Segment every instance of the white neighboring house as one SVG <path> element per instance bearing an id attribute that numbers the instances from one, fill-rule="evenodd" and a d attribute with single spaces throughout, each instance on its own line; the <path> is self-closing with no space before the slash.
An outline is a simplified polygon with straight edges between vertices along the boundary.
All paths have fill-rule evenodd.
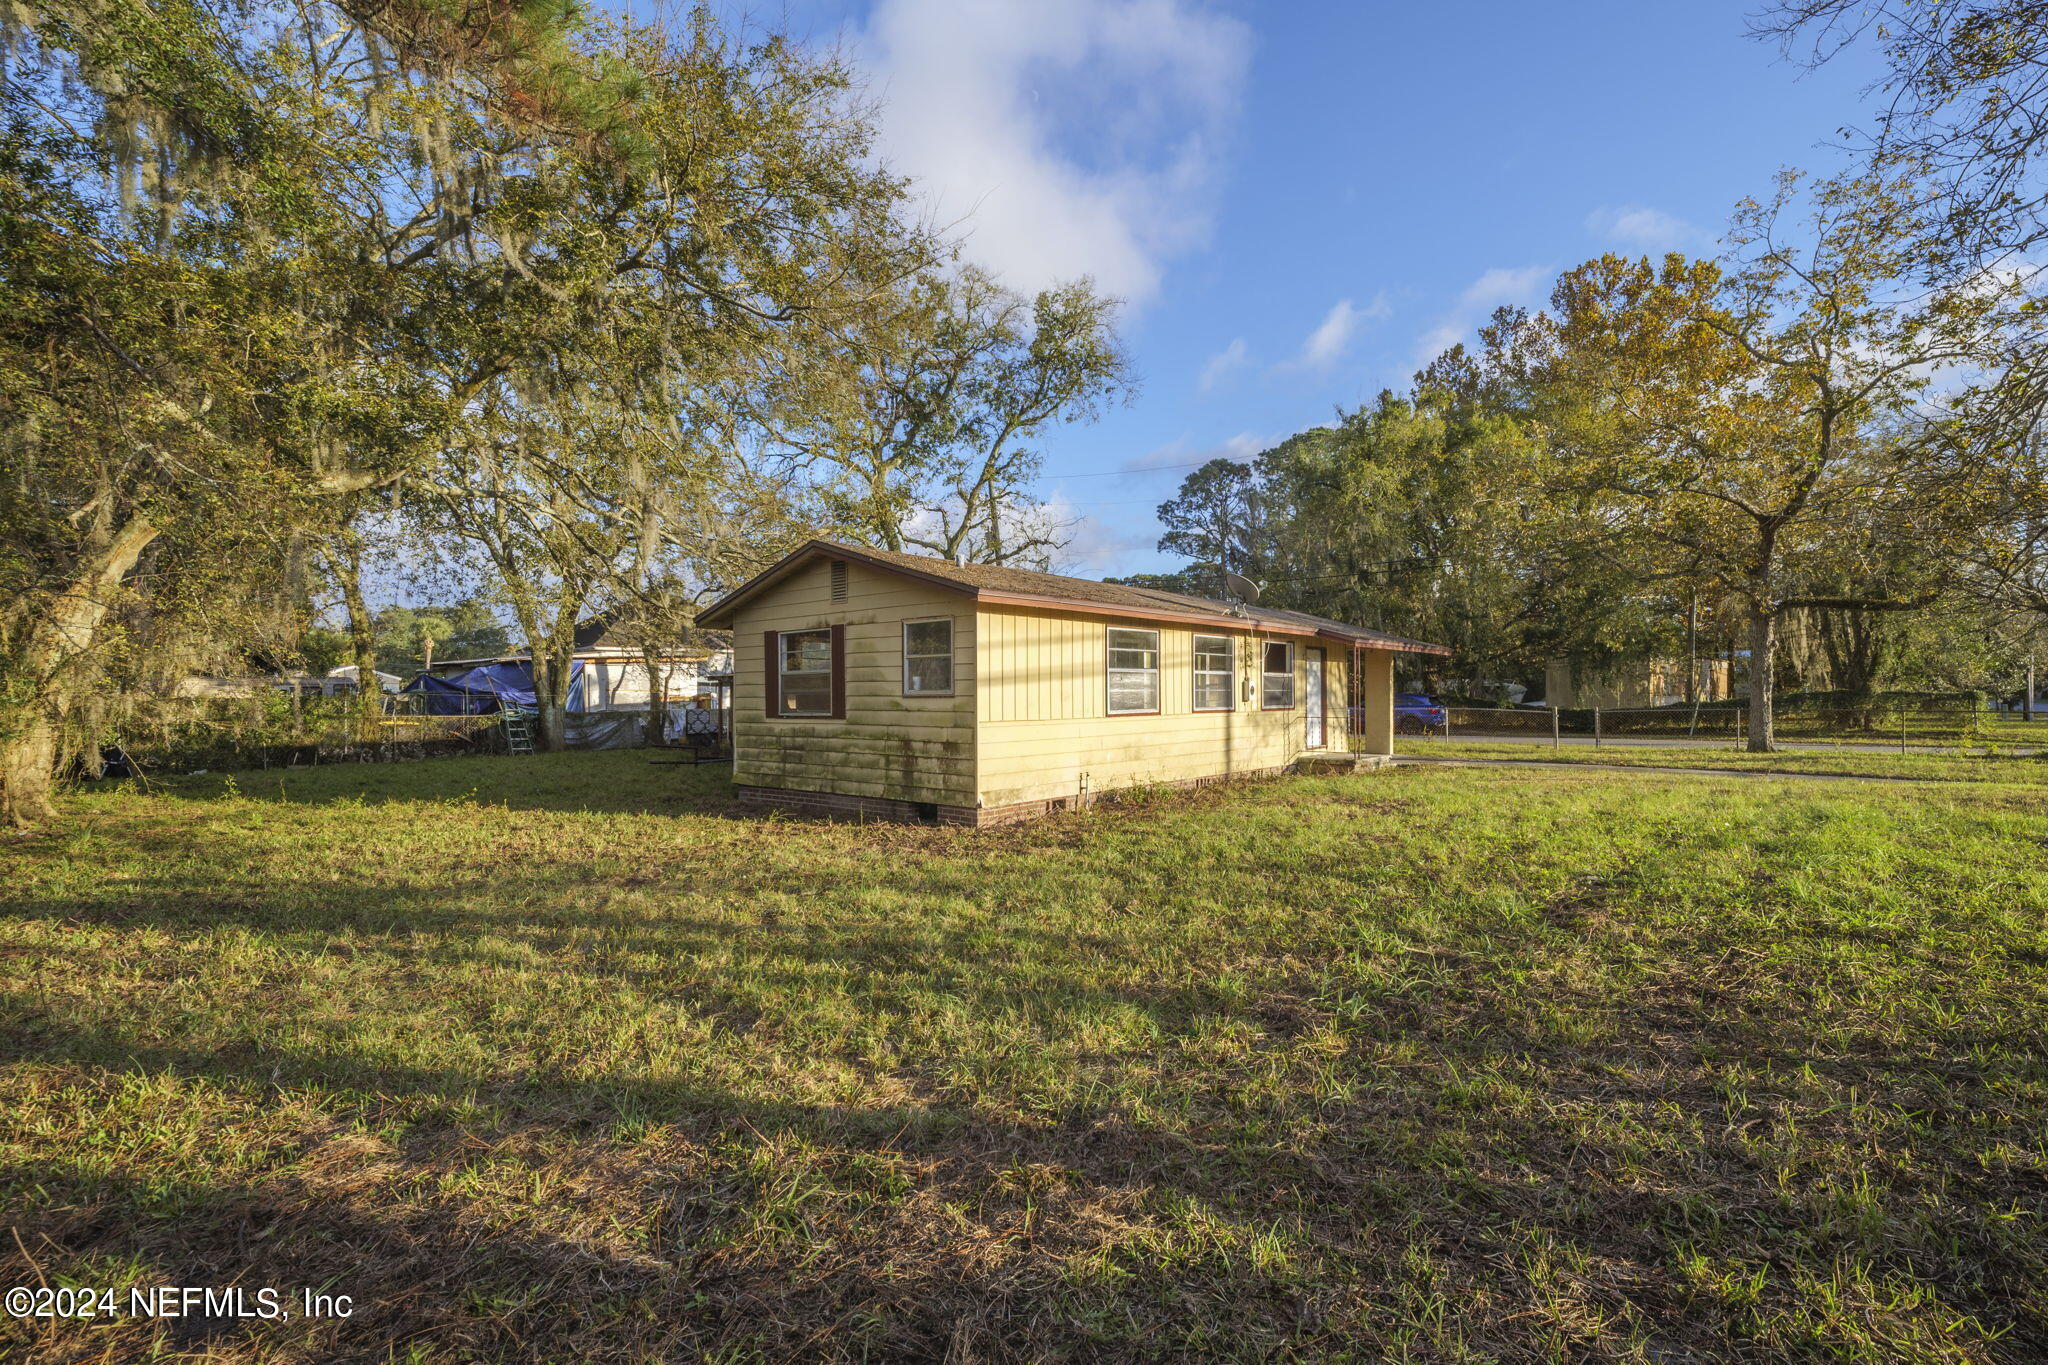
<path id="1" fill-rule="evenodd" d="M 184 699 L 257 696 L 269 691 L 296 693 L 302 697 L 330 697 L 350 695 L 356 691 L 355 666 L 344 666 L 319 676 L 300 670 L 285 672 L 235 675 L 189 674 L 173 686 L 172 695 Z M 376 675 L 383 692 L 397 692 L 403 680 L 379 670 Z"/>
<path id="2" fill-rule="evenodd" d="M 581 665 L 579 685 L 568 698 L 569 711 L 645 710 L 652 700 L 652 682 L 641 649 L 608 639 L 611 620 L 603 614 L 582 624 L 575 633 L 572 663 Z M 704 644 L 683 646 L 657 661 L 666 681 L 665 700 L 673 706 L 713 693 L 706 675 L 731 671 L 731 652 L 721 636 L 708 637 Z M 434 660 L 429 670 L 435 675 L 448 676 L 487 664 L 528 663 L 527 650 L 500 656 Z"/>
<path id="3" fill-rule="evenodd" d="M 404 681 L 400 677 L 378 670 L 373 670 L 376 679 L 381 691 L 385 693 L 398 693 Z M 358 679 L 358 666 L 350 664 L 329 670 L 325 676 L 330 679 L 342 679 L 354 684 Z"/>

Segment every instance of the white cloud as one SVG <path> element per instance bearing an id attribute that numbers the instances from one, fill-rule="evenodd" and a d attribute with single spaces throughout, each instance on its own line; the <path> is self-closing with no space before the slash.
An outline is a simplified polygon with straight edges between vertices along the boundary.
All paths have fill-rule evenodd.
<path id="1" fill-rule="evenodd" d="M 1115 572 L 1129 557 L 1153 550 L 1159 532 L 1150 519 L 1118 518 L 1115 522 L 1098 515 L 1086 513 L 1056 492 L 1046 505 L 1048 520 L 1066 528 L 1067 541 L 1055 557 L 1054 569 L 1058 572 L 1088 576 Z"/>
<path id="2" fill-rule="evenodd" d="M 1362 322 L 1385 318 L 1392 311 L 1383 294 L 1379 294 L 1363 309 L 1356 307 L 1349 298 L 1339 300 L 1306 339 L 1295 363 L 1302 368 L 1320 369 L 1327 368 L 1342 356 Z"/>
<path id="3" fill-rule="evenodd" d="M 880 101 L 881 154 L 892 167 L 918 179 L 937 222 L 961 224 L 970 256 L 1024 290 L 1087 274 L 1110 293 L 1140 303 L 1155 292 L 1167 260 L 1201 242 L 1207 233 L 1222 144 L 1238 110 L 1251 35 L 1243 22 L 1178 0 L 881 0 L 854 45 Z"/>
<path id="4" fill-rule="evenodd" d="M 1247 430 L 1221 440 L 1199 444 L 1187 439 L 1174 440 L 1123 462 L 1110 478 L 1088 478 L 1067 486 L 1054 477 L 1055 488 L 1046 496 L 1045 510 L 1049 520 L 1066 528 L 1071 540 L 1057 557 L 1057 571 L 1094 575 L 1125 571 L 1133 557 L 1151 553 L 1159 535 L 1155 508 L 1173 497 L 1181 481 L 1198 466 L 1218 457 L 1248 463 L 1277 439 Z"/>
<path id="5" fill-rule="evenodd" d="M 1528 266 L 1516 268 L 1494 267 L 1485 272 L 1460 295 L 1460 305 L 1467 307 L 1496 307 L 1504 304 L 1530 301 L 1554 272 L 1549 266 Z"/>
<path id="6" fill-rule="evenodd" d="M 1243 431 L 1225 439 L 1198 445 L 1184 439 L 1173 441 L 1125 461 L 1119 467 L 1119 474 L 1135 477 L 1154 472 L 1169 471 L 1181 478 L 1192 468 L 1216 458 L 1227 458 L 1241 462 L 1247 462 L 1274 444 L 1274 439 L 1251 431 Z"/>
<path id="7" fill-rule="evenodd" d="M 1344 352 L 1358 326 L 1360 314 L 1348 298 L 1338 301 L 1304 342 L 1297 363 L 1305 367 L 1322 368 L 1331 364 Z"/>
<path id="8" fill-rule="evenodd" d="M 1237 337 L 1225 348 L 1211 357 L 1203 367 L 1198 382 L 1198 390 L 1206 393 L 1231 374 L 1252 364 L 1245 338 Z"/>
<path id="9" fill-rule="evenodd" d="M 1252 460 L 1275 443 L 1275 438 L 1249 431 L 1244 431 L 1187 456 L 1188 460 L 1203 463 L 1215 458 L 1226 458 L 1243 463 Z"/>
<path id="10" fill-rule="evenodd" d="M 1553 273 L 1553 268 L 1544 265 L 1515 268 L 1493 268 L 1486 271 L 1462 292 L 1454 305 L 1419 339 L 1416 352 L 1418 365 L 1425 365 L 1453 345 L 1465 340 L 1501 306 L 1533 304 Z"/>
<path id="11" fill-rule="evenodd" d="M 1352 334 L 1358 331 L 1358 311 L 1349 299 L 1337 299 L 1309 335 L 1309 340 L 1300 345 L 1300 356 L 1293 362 L 1305 368 L 1326 369 L 1352 342 Z"/>
<path id="12" fill-rule="evenodd" d="M 1639 205 L 1602 206 L 1589 213 L 1585 221 L 1588 230 L 1605 241 L 1629 250 L 1655 253 L 1696 248 L 1710 243 L 1711 235 L 1687 221 L 1658 209 Z"/>
<path id="13" fill-rule="evenodd" d="M 1093 575 L 1123 571 L 1134 557 L 1152 552 L 1159 534 L 1155 508 L 1173 497 L 1181 481 L 1196 467 L 1218 457 L 1248 463 L 1280 439 L 1248 430 L 1217 441 L 1198 443 L 1185 438 L 1169 442 L 1123 462 L 1112 476 L 1062 483 L 1055 475 L 1045 506 L 1050 519 L 1067 527 L 1072 539 L 1057 559 L 1059 571 Z"/>

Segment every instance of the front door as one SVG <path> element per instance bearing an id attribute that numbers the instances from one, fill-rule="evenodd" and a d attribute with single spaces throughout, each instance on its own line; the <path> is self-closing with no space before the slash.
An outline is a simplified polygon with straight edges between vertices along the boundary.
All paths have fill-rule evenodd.
<path id="1" fill-rule="evenodd" d="M 1326 746 L 1325 691 L 1325 650 L 1311 647 L 1304 652 L 1305 728 L 1305 743 L 1307 748 L 1318 749 Z"/>

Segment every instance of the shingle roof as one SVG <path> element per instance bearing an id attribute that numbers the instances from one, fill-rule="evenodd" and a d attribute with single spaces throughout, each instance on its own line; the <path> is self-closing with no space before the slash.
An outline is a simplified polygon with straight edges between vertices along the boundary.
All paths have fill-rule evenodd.
<path id="1" fill-rule="evenodd" d="M 1384 649 L 1449 654 L 1449 647 L 1387 634 L 1309 614 L 996 565 L 954 563 L 947 560 L 819 539 L 812 541 L 699 614 L 699 625 L 729 625 L 723 618 L 743 602 L 813 556 L 843 557 L 898 571 L 959 590 L 981 599 L 1086 604 L 1094 608 L 1120 608 L 1137 617 L 1201 618 L 1220 624 L 1327 636 Z"/>
<path id="2" fill-rule="evenodd" d="M 602 611 L 576 625 L 573 637 L 573 646 L 577 649 L 595 648 L 602 645 L 620 613 L 618 607 Z"/>

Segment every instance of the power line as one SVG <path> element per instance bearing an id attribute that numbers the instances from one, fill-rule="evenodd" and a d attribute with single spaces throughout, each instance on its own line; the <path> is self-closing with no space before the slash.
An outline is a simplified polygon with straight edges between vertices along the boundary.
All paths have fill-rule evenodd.
<path id="1" fill-rule="evenodd" d="M 1162 501 L 1156 497 L 1132 500 L 1068 500 L 1073 506 L 1104 507 L 1142 505 L 1157 506 Z"/>
<path id="2" fill-rule="evenodd" d="M 1173 464 L 1141 467 L 1136 469 L 1122 469 L 1090 473 L 1050 475 L 1042 474 L 1041 477 L 1059 480 L 1068 479 L 1112 477 L 1135 477 L 1155 472 L 1182 469 L 1198 468 L 1210 462 L 1206 460 L 1184 464 Z"/>

